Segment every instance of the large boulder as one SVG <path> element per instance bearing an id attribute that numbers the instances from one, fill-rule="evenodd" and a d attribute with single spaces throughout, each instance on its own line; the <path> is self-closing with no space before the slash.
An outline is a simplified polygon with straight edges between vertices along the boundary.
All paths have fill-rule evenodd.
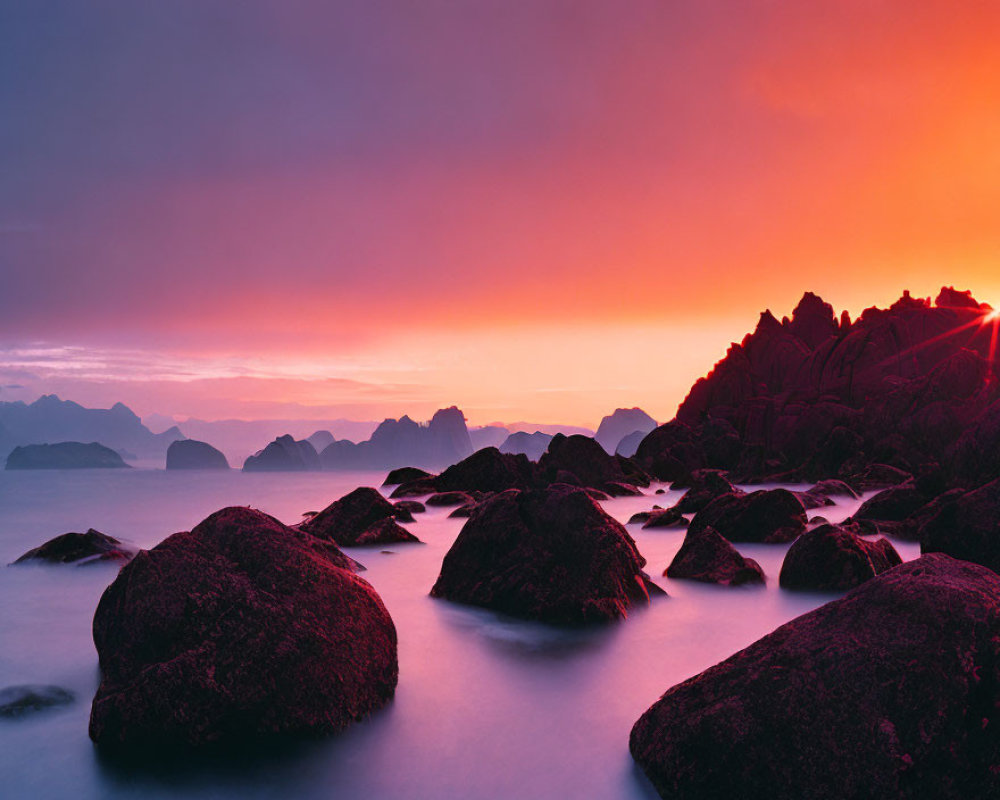
<path id="1" fill-rule="evenodd" d="M 995 480 L 974 491 L 950 498 L 943 502 L 935 515 L 925 523 L 920 531 L 921 551 L 925 553 L 940 552 L 985 566 L 1000 574 L 1000 480 Z"/>
<path id="2" fill-rule="evenodd" d="M 397 485 L 411 481 L 434 477 L 432 474 L 420 468 L 407 466 L 394 469 L 389 472 L 382 486 Z"/>
<path id="3" fill-rule="evenodd" d="M 457 491 L 468 492 L 498 492 L 513 488 L 524 489 L 531 488 L 535 480 L 535 465 L 524 455 L 504 454 L 494 447 L 488 447 L 479 450 L 461 461 L 447 468 L 434 480 L 434 484 L 439 492 Z"/>
<path id="4" fill-rule="evenodd" d="M 8 455 L 5 466 L 7 470 L 61 469 L 80 469 L 129 468 L 119 453 L 99 443 L 62 442 L 53 444 L 35 444 L 15 447 Z"/>
<path id="5" fill-rule="evenodd" d="M 681 499 L 675 504 L 674 508 L 681 513 L 694 513 L 699 512 L 715 499 L 725 494 L 744 495 L 743 491 L 733 486 L 719 470 L 695 470 L 691 476 L 690 487 Z"/>
<path id="6" fill-rule="evenodd" d="M 981 567 L 936 554 L 912 561 L 863 584 L 845 597 L 798 617 L 730 658 L 669 690 L 633 726 L 629 749 L 662 797 L 675 799 L 738 798 L 777 800 L 860 798 L 967 798 L 1000 796 L 1000 622 L 1000 577 Z"/>
<path id="7" fill-rule="evenodd" d="M 779 576 L 779 584 L 786 589 L 825 591 L 841 591 L 851 589 L 901 563 L 902 559 L 889 541 L 883 538 L 870 542 L 839 526 L 825 524 L 801 535 L 790 547 L 784 559 Z"/>
<path id="8" fill-rule="evenodd" d="M 174 534 L 150 551 L 141 551 L 103 594 L 94 617 L 94 637 L 103 676 L 92 706 L 89 735 L 98 745 L 111 749 L 147 749 L 151 751 L 284 735 L 323 734 L 340 730 L 385 704 L 393 696 L 398 674 L 396 632 L 390 616 L 373 588 L 346 568 L 347 560 L 332 547 L 316 547 L 307 536 L 258 511 L 236 506 L 216 512 L 189 532 Z"/>
<path id="9" fill-rule="evenodd" d="M 764 572 L 756 561 L 742 556 L 728 541 L 712 528 L 706 528 L 697 533 L 687 535 L 680 549 L 663 574 L 673 579 L 688 579 L 730 586 L 765 582 Z"/>
<path id="10" fill-rule="evenodd" d="M 807 519 L 803 505 L 792 493 L 784 489 L 757 490 L 749 494 L 726 494 L 716 498 L 693 518 L 689 530 L 693 535 L 710 526 L 731 542 L 781 543 L 791 541 L 805 531 Z"/>
<path id="11" fill-rule="evenodd" d="M 406 510 L 398 508 L 386 499 L 372 487 L 359 487 L 333 503 L 300 525 L 300 529 L 318 538 L 334 542 L 341 546 L 354 546 L 411 542 L 415 543 L 420 541 L 397 523 L 397 519 L 412 519 L 412 514 Z"/>
<path id="12" fill-rule="evenodd" d="M 580 488 L 556 484 L 543 489 L 527 491 L 507 490 L 476 506 L 445 558 L 438 578 L 431 591 L 432 596 L 489 608 L 516 616 L 558 624 L 574 624 L 609 621 L 625 617 L 631 604 L 647 604 L 651 592 L 661 592 L 642 570 L 646 563 L 623 526 L 611 517 Z"/>
<path id="13" fill-rule="evenodd" d="M 107 562 L 125 563 L 135 556 L 136 549 L 115 538 L 94 529 L 89 529 L 85 533 L 71 532 L 60 535 L 25 553 L 12 563 L 17 564 L 37 561 L 57 564 Z"/>
<path id="14" fill-rule="evenodd" d="M 230 466 L 224 454 L 213 446 L 205 442 L 189 439 L 173 441 L 166 452 L 166 469 L 170 470 L 181 469 L 217 469 L 228 470 Z"/>
<path id="15" fill-rule="evenodd" d="M 592 438 L 577 434 L 567 436 L 558 433 L 551 441 L 547 450 L 537 464 L 544 483 L 563 482 L 570 482 L 576 485 L 591 487 L 607 491 L 611 484 L 635 484 L 634 478 L 630 480 L 617 457 L 609 454 Z"/>

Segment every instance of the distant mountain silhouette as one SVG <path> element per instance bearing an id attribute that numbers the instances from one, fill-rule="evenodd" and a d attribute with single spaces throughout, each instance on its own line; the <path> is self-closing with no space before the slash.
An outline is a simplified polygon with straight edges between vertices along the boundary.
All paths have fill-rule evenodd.
<path id="1" fill-rule="evenodd" d="M 997 375 L 998 322 L 990 307 L 973 299 L 971 294 L 945 287 L 934 301 L 911 297 L 907 292 L 888 309 L 869 308 L 854 322 L 845 311 L 838 319 L 831 306 L 814 294 L 806 293 L 790 317 L 779 321 L 769 310 L 762 313 L 755 331 L 733 346 L 707 377 L 697 380 L 674 419 L 644 437 L 635 460 L 663 480 L 685 480 L 695 468 L 710 467 L 731 470 L 731 479 L 744 482 L 793 481 L 855 476 L 860 487 L 873 467 L 884 474 L 883 464 L 917 477 L 943 471 L 949 481 L 969 487 L 1000 475 L 1000 382 Z M 932 496 L 927 479 L 922 490 Z"/>
<path id="2" fill-rule="evenodd" d="M 296 441 L 291 435 L 282 435 L 269 444 L 261 451 L 247 458 L 243 466 L 243 471 L 307 471 L 320 469 L 320 460 L 315 450 L 308 441 Z"/>
<path id="3" fill-rule="evenodd" d="M 98 443 L 61 442 L 57 443 L 18 446 L 6 457 L 6 470 L 69 469 L 114 468 L 129 468 L 117 452 Z"/>
<path id="4" fill-rule="evenodd" d="M 610 415 L 603 418 L 594 437 L 601 446 L 610 454 L 615 454 L 621 441 L 626 437 L 638 431 L 645 434 L 657 427 L 656 421 L 640 408 L 633 408 L 629 409 L 619 408 Z"/>
<path id="5" fill-rule="evenodd" d="M 318 430 L 306 438 L 306 439 L 312 446 L 319 453 L 336 440 L 333 434 L 328 430 Z"/>
<path id="6" fill-rule="evenodd" d="M 548 447 L 553 437 L 552 435 L 538 431 L 530 433 L 522 432 L 511 433 L 499 447 L 500 452 L 506 454 L 524 454 L 531 460 L 537 462 Z"/>
<path id="7" fill-rule="evenodd" d="M 390 469 L 408 465 L 439 467 L 457 462 L 474 452 L 464 416 L 455 406 L 437 411 L 427 425 L 421 425 L 406 416 L 399 419 L 387 419 L 378 426 L 369 440 L 355 444 L 345 441 L 337 441 L 325 448 L 319 457 L 325 469 Z"/>
<path id="8" fill-rule="evenodd" d="M 16 445 L 68 442 L 98 442 L 121 453 L 143 458 L 163 458 L 170 443 L 185 437 L 176 426 L 160 434 L 153 434 L 130 409 L 121 403 L 117 403 L 110 409 L 89 409 L 71 401 L 64 401 L 55 395 L 45 395 L 30 404 L 19 402 L 0 402 L 0 456 L 5 456 Z"/>
<path id="9" fill-rule="evenodd" d="M 473 450 L 478 450 L 488 447 L 498 447 L 504 442 L 511 432 L 508 428 L 496 424 L 469 429 L 469 434 Z"/>
<path id="10" fill-rule="evenodd" d="M 230 467 L 223 453 L 207 443 L 191 439 L 185 439 L 171 443 L 166 455 L 166 469 L 173 470 L 193 469 L 197 470 L 210 469 L 217 469 L 228 470 Z"/>

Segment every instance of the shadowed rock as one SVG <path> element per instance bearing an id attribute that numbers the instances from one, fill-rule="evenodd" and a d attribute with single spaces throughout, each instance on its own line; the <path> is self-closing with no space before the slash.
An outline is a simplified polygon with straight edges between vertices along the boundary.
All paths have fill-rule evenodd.
<path id="1" fill-rule="evenodd" d="M 166 469 L 170 470 L 181 469 L 229 469 L 230 466 L 223 453 L 207 443 L 190 439 L 185 439 L 172 442 L 167 451 L 166 458 Z"/>
<path id="2" fill-rule="evenodd" d="M 729 494 L 718 497 L 696 515 L 691 522 L 689 531 L 696 534 L 705 528 L 711 527 L 731 542 L 781 543 L 791 541 L 804 532 L 807 522 L 805 511 L 800 501 L 790 492 L 784 489 L 754 491 L 749 494 Z"/>
<path id="3" fill-rule="evenodd" d="M 635 484 L 626 474 L 619 459 L 609 454 L 592 438 L 580 435 L 565 436 L 559 433 L 552 439 L 547 450 L 538 463 L 539 470 L 545 482 L 570 482 L 574 485 L 594 487 L 610 493 L 608 488 L 610 484 Z"/>
<path id="4" fill-rule="evenodd" d="M 858 495 L 853 488 L 841 480 L 833 479 L 828 479 L 817 482 L 805 493 L 819 497 L 846 497 L 852 499 L 858 499 Z"/>
<path id="5" fill-rule="evenodd" d="M 779 576 L 779 585 L 787 589 L 821 591 L 841 591 L 853 588 L 903 562 L 890 542 L 883 538 L 871 543 L 838 526 L 827 524 L 804 533 L 790 547 L 784 559 Z"/>
<path id="6" fill-rule="evenodd" d="M 424 513 L 426 512 L 426 508 L 424 504 L 418 501 L 410 500 L 401 500 L 393 503 L 394 507 L 401 512 L 407 512 L 412 520 L 413 514 Z M 404 516 L 399 518 L 405 520 Z"/>
<path id="7" fill-rule="evenodd" d="M 332 541 L 341 546 L 354 546 L 403 542 L 419 542 L 417 538 L 396 523 L 399 518 L 412 520 L 412 515 L 407 511 L 397 508 L 372 487 L 359 487 L 328 506 L 299 527 L 307 533 L 318 538 Z"/>
<path id="8" fill-rule="evenodd" d="M 795 619 L 714 667 L 670 689 L 631 729 L 630 752 L 663 797 L 684 800 L 722 798 L 838 800 L 842 798 L 951 798 L 992 797 L 1000 795 L 1000 736 L 1000 578 L 980 567 L 935 554 L 903 565 L 865 583 L 843 598 Z"/>
<path id="9" fill-rule="evenodd" d="M 425 501 L 426 505 L 433 507 L 462 506 L 475 503 L 475 499 L 468 493 L 461 491 L 448 491 L 434 494 Z"/>
<path id="10" fill-rule="evenodd" d="M 9 454 L 6 461 L 6 470 L 129 468 L 120 455 L 113 450 L 98 443 L 63 442 L 52 444 L 35 444 L 16 447 Z"/>
<path id="11" fill-rule="evenodd" d="M 441 572 L 431 592 L 432 596 L 483 607 L 520 617 L 558 624 L 576 624 L 608 621 L 626 617 L 631 603 L 648 604 L 650 593 L 662 593 L 641 570 L 646 563 L 623 526 L 604 512 L 582 489 L 558 484 L 540 490 L 503 492 L 477 506 L 444 559 Z"/>
<path id="12" fill-rule="evenodd" d="M 6 687 L 0 690 L 0 718 L 12 719 L 20 718 L 45 709 L 68 705 L 75 701 L 75 695 L 71 692 L 58 686 L 44 685 L 21 685 Z"/>
<path id="13" fill-rule="evenodd" d="M 459 491 L 466 492 L 499 492 L 511 488 L 524 489 L 531 488 L 535 479 L 535 466 L 523 455 L 504 454 L 494 447 L 488 447 L 477 451 L 468 457 L 444 470 L 434 481 L 435 486 L 439 492 Z"/>
<path id="14" fill-rule="evenodd" d="M 678 579 L 688 579 L 724 585 L 736 585 L 765 582 L 764 572 L 755 560 L 743 557 L 728 541 L 712 528 L 706 528 L 698 533 L 687 535 L 680 549 L 664 573 L 667 577 Z"/>
<path id="15" fill-rule="evenodd" d="M 36 561 L 56 564 L 101 562 L 106 561 L 125 563 L 134 557 L 136 551 L 134 547 L 124 544 L 120 540 L 90 528 L 86 533 L 72 532 L 60 535 L 25 553 L 16 560 L 14 564 Z"/>
<path id="16" fill-rule="evenodd" d="M 382 486 L 397 485 L 427 478 L 434 477 L 431 473 L 416 467 L 400 467 L 389 472 Z"/>
<path id="17" fill-rule="evenodd" d="M 719 470 L 697 470 L 691 474 L 690 487 L 681 499 L 673 507 L 682 513 L 695 513 L 701 511 L 713 500 L 725 494 L 742 495 L 746 493 L 731 484 Z"/>
<path id="18" fill-rule="evenodd" d="M 923 553 L 945 553 L 956 558 L 980 564 L 1000 574 L 1000 480 L 996 480 L 976 490 L 951 498 L 949 502 L 944 502 L 938 511 L 920 530 L 921 549 Z"/>
<path id="19" fill-rule="evenodd" d="M 687 527 L 689 523 L 687 519 L 681 513 L 677 511 L 676 506 L 668 509 L 655 509 L 649 512 L 646 519 L 643 522 L 643 529 L 656 528 L 678 528 Z"/>
<path id="20" fill-rule="evenodd" d="M 263 513 L 245 508 L 226 508 L 210 516 L 190 532 L 174 534 L 150 551 L 143 551 L 125 567 L 101 598 L 94 619 L 94 635 L 103 677 L 91 708 L 90 737 L 107 749 L 141 749 L 157 753 L 170 748 L 234 742 L 257 738 L 335 732 L 373 712 L 392 697 L 397 680 L 396 630 L 388 613 L 372 587 L 311 545 L 307 534 L 289 528 Z"/>

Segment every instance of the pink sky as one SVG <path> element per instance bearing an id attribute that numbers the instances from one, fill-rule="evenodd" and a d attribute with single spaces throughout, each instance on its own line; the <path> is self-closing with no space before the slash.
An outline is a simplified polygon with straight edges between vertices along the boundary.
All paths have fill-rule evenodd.
<path id="1" fill-rule="evenodd" d="M 593 425 L 614 407 L 640 405 L 661 420 L 671 417 L 690 384 L 751 328 L 763 307 L 787 315 L 804 290 L 818 291 L 838 309 L 890 303 L 905 288 L 925 296 L 950 283 L 1000 305 L 1000 49 L 1000 7 L 994 3 L 890 2 L 497 3 L 249 2 L 238 7 L 184 1 L 146 9 L 124 2 L 84 10 L 73 2 L 3 11 L 0 23 L 0 192 L 0 400 L 50 391 L 97 406 L 122 400 L 139 411 L 207 417 L 427 417 L 439 405 L 459 404 L 473 422 L 524 419 Z"/>

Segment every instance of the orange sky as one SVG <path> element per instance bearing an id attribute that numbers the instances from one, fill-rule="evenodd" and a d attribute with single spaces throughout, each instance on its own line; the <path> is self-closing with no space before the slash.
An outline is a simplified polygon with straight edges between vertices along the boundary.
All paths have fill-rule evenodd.
<path id="1" fill-rule="evenodd" d="M 925 296 L 950 283 L 1000 305 L 1000 5 L 991 3 L 574 2 L 385 3 L 249 2 L 236 14 L 192 2 L 145 10 L 126 3 L 83 11 L 68 1 L 49 10 L 6 10 L 0 28 L 0 115 L 11 122 L 0 133 L 0 266 L 0 399 L 52 391 L 98 405 L 123 400 L 140 411 L 199 416 L 428 416 L 437 406 L 458 403 L 473 422 L 526 419 L 590 425 L 618 405 L 641 405 L 659 419 L 670 418 L 687 389 L 767 307 L 786 315 L 805 289 L 819 292 L 838 309 L 890 303 L 905 287 Z"/>

